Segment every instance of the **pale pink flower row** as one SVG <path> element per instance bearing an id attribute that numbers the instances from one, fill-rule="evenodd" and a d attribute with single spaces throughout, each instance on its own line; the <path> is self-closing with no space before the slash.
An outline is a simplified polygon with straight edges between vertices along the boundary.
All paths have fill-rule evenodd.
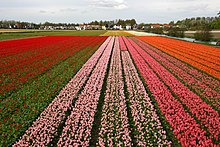
<path id="1" fill-rule="evenodd" d="M 171 126 L 173 132 L 175 136 L 179 141 L 182 146 L 215 146 L 210 138 L 205 135 L 206 131 L 202 130 L 199 124 L 196 123 L 195 119 L 186 112 L 183 107 L 181 103 L 175 98 L 173 96 L 170 91 L 159 78 L 156 74 L 148 65 L 145 61 L 143 57 L 137 51 L 141 50 L 143 49 L 137 47 L 135 43 L 132 40 L 128 39 L 128 41 L 125 41 L 129 51 L 134 60 L 134 61 L 142 75 L 149 89 L 157 102 L 160 109 L 167 121 Z M 176 87 L 177 89 L 180 87 Z"/>
<path id="2" fill-rule="evenodd" d="M 187 106 L 192 114 L 193 115 L 200 121 L 200 124 L 205 126 L 210 133 L 212 138 L 212 139 L 219 140 L 220 128 L 220 120 L 219 113 L 210 106 L 205 102 L 197 95 L 191 91 L 183 84 L 161 65 L 134 42 L 131 43 L 142 56 L 145 60 L 151 67 L 155 73 L 157 73 L 159 77 L 163 80 L 166 85 L 170 87 L 170 89 L 180 100 L 183 104 Z"/>
<path id="3" fill-rule="evenodd" d="M 85 82 L 88 78 L 98 60 L 102 54 L 109 42 L 111 38 L 108 38 L 100 47 L 94 54 L 83 66 L 75 76 L 69 82 L 61 91 L 59 94 L 49 105 L 41 114 L 28 130 L 25 133 L 17 143 L 13 145 L 14 147 L 19 146 L 25 147 L 26 146 L 46 146 L 51 142 L 54 137 L 54 135 L 57 135 L 57 129 L 59 125 L 63 122 L 66 116 L 65 117 L 65 112 L 70 108 L 77 94 L 82 87 Z"/>
<path id="4" fill-rule="evenodd" d="M 78 98 L 69 117 L 67 119 L 65 123 L 62 134 L 58 142 L 58 146 L 60 147 L 67 146 L 89 146 L 89 142 L 91 138 L 91 134 L 92 126 L 94 120 L 94 116 L 96 111 L 98 102 L 101 92 L 104 79 L 104 78 L 106 74 L 108 62 L 109 62 L 113 44 L 114 42 L 114 38 L 111 38 L 111 39 L 105 50 L 103 54 L 99 60 L 87 82 L 84 88 L 78 97 Z"/>
<path id="5" fill-rule="evenodd" d="M 113 145 L 122 146 L 132 146 L 130 135 L 129 137 L 130 132 L 128 128 L 128 121 L 126 103 L 124 92 L 124 84 L 122 74 L 122 64 L 121 66 L 120 52 L 118 36 L 115 41 L 115 46 L 114 44 L 113 52 L 110 65 L 109 74 L 107 80 L 107 85 L 103 108 L 102 112 L 101 125 L 98 141 L 97 146 L 105 146 L 106 144 L 110 147 L 115 146 Z"/>
<path id="6" fill-rule="evenodd" d="M 178 63 L 174 62 L 178 60 L 174 59 L 171 61 L 168 59 L 173 57 L 167 55 L 167 56 L 164 57 L 162 52 L 140 41 L 140 42 L 137 43 L 145 50 L 146 50 L 146 53 L 153 57 L 157 60 L 165 67 L 170 70 L 173 74 L 183 81 L 189 87 L 195 91 L 201 96 L 202 96 L 210 102 L 216 107 L 219 109 L 220 109 L 220 100 L 219 102 L 220 97 L 220 93 L 211 88 L 205 83 L 189 74 L 183 69 L 181 68 L 179 64 L 185 64 L 181 62 L 176 62 Z M 217 81 L 216 83 L 218 83 Z M 175 63 L 177 64 L 174 64 Z"/>
<path id="7" fill-rule="evenodd" d="M 146 91 L 142 82 L 138 75 L 137 71 L 128 52 L 124 51 L 123 53 L 122 51 L 122 57 L 125 76 L 127 88 L 128 90 L 131 111 L 135 125 L 137 127 L 134 131 L 139 132 L 135 134 L 135 138 L 137 139 L 137 145 L 140 146 L 150 146 L 154 145 L 163 146 L 171 146 L 171 142 L 167 141 L 166 131 L 164 130 L 154 107 Z M 151 132 L 155 132 L 153 136 Z"/>

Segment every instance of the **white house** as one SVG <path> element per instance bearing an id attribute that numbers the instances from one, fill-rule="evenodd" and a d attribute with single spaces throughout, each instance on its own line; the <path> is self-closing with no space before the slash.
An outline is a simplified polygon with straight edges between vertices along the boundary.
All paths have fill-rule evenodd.
<path id="1" fill-rule="evenodd" d="M 77 30 L 81 30 L 81 27 L 79 26 L 75 26 L 76 31 Z"/>
<path id="2" fill-rule="evenodd" d="M 118 30 L 123 30 L 122 26 L 121 25 L 117 26 L 119 25 L 115 25 L 114 24 L 113 29 Z"/>
<path id="3" fill-rule="evenodd" d="M 102 26 L 102 28 L 101 26 L 102 30 L 106 30 L 106 26 Z"/>
<path id="4" fill-rule="evenodd" d="M 131 26 L 130 25 L 126 25 L 126 30 L 131 30 Z"/>

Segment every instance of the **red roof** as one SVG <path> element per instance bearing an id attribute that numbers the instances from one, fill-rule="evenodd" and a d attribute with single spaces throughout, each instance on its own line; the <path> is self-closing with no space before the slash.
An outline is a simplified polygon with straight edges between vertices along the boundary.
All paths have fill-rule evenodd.
<path id="1" fill-rule="evenodd" d="M 156 27 L 160 27 L 162 25 L 158 24 L 151 24 L 151 26 Z"/>
<path id="2" fill-rule="evenodd" d="M 165 27 L 170 27 L 172 25 L 166 24 L 162 25 Z"/>

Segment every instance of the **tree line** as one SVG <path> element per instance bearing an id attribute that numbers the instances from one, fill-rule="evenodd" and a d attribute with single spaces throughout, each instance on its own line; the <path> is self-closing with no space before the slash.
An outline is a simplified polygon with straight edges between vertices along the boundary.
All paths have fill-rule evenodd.
<path id="1" fill-rule="evenodd" d="M 215 17 L 201 17 L 191 18 L 187 18 L 183 20 L 175 21 L 177 22 L 172 21 L 169 23 L 170 27 L 168 28 L 149 28 L 145 30 L 148 32 L 160 34 L 165 34 L 169 36 L 178 37 L 185 37 L 185 31 L 196 31 L 195 35 L 194 33 L 194 38 L 197 40 L 205 41 L 209 41 L 212 40 L 212 34 L 209 32 L 212 30 L 219 30 L 220 28 L 220 10 Z"/>
<path id="2" fill-rule="evenodd" d="M 1 20 L 0 23 L 0 28 L 3 29 L 38 29 L 42 27 L 43 26 L 50 26 L 54 27 L 63 26 L 63 27 L 78 26 L 81 24 L 77 23 L 50 23 L 52 22 L 38 23 L 39 24 L 35 23 L 25 22 L 10 20 Z M 125 27 L 127 25 L 133 26 L 137 24 L 136 20 L 134 19 L 129 19 L 125 20 L 119 19 L 118 20 L 106 21 L 94 21 L 87 23 L 82 23 L 84 24 L 91 25 L 95 25 L 106 26 L 106 28 L 111 28 L 115 25 L 122 25 L 120 26 Z"/>
<path id="3" fill-rule="evenodd" d="M 207 26 L 211 29 L 220 29 L 220 13 L 218 13 L 218 16 L 214 17 L 201 17 L 191 18 L 187 18 L 183 20 L 180 20 L 175 23 L 172 21 L 171 20 L 170 24 L 174 24 L 180 26 L 182 28 L 187 28 L 189 30 L 201 30 L 205 27 L 203 26 Z"/>

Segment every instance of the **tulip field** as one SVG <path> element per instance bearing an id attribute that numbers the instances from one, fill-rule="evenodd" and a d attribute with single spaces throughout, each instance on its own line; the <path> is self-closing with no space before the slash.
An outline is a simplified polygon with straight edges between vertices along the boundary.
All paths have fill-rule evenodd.
<path id="1" fill-rule="evenodd" d="M 140 37 L 140 39 L 141 39 L 152 45 L 173 56 L 199 69 L 204 71 L 213 76 L 220 79 L 220 60 L 219 58 L 220 50 L 215 48 L 203 45 L 195 44 L 188 42 L 181 41 L 173 39 L 162 37 Z"/>
<path id="2" fill-rule="evenodd" d="M 26 147 L 33 146 L 56 146 L 60 147 L 69 146 L 88 146 L 113 147 L 117 146 L 128 147 L 146 147 L 151 146 L 186 147 L 190 146 L 211 147 L 220 147 L 220 52 L 219 48 L 203 45 L 157 36 L 134 36 L 135 32 L 107 31 L 103 36 L 47 36 L 4 41 L 0 41 L 0 120 L 0 146 Z"/>

